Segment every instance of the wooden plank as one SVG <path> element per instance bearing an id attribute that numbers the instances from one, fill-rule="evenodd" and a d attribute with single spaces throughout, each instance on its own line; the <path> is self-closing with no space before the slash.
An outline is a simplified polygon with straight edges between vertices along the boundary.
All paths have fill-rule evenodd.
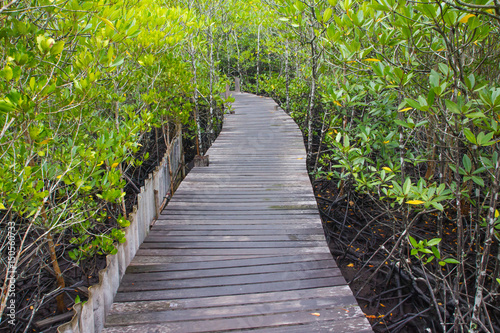
<path id="1" fill-rule="evenodd" d="M 209 297 L 231 295 L 245 295 L 249 294 L 271 292 L 304 289 L 308 289 L 322 287 L 329 287 L 341 285 L 345 285 L 345 279 L 342 277 L 330 277 L 326 278 L 321 278 L 285 281 L 271 282 L 248 284 L 210 287 L 204 288 L 188 288 L 182 289 L 160 290 L 133 292 L 118 292 L 115 297 L 115 302 L 126 302 L 144 300 L 164 300 L 180 298 L 188 298 Z"/>
<path id="2" fill-rule="evenodd" d="M 322 261 L 312 261 L 300 263 L 284 263 L 269 265 L 247 266 L 223 268 L 197 269 L 199 270 L 192 269 L 177 271 L 168 270 L 168 271 L 151 272 L 151 266 L 149 266 L 148 272 L 132 274 L 130 270 L 126 271 L 130 274 L 125 275 L 121 282 L 125 283 L 134 282 L 139 280 L 146 281 L 168 280 L 197 278 L 214 277 L 220 277 L 235 276 L 262 273 L 291 272 L 298 271 L 302 271 L 306 269 L 332 269 L 331 273 L 337 276 L 341 274 L 340 271 L 332 261 L 333 260 L 326 260 Z"/>
<path id="3" fill-rule="evenodd" d="M 201 232 L 200 235 L 194 236 L 190 233 L 187 235 L 163 235 L 159 232 L 156 232 L 152 235 L 148 236 L 145 240 L 145 242 L 156 243 L 164 243 L 168 242 L 179 243 L 188 243 L 192 244 L 200 241 L 200 237 L 196 237 L 202 235 L 204 242 L 259 242 L 302 241 L 320 241 L 322 245 L 324 245 L 325 239 L 323 235 L 313 234 L 286 234 L 262 235 L 262 232 L 252 236 L 248 235 L 242 236 L 227 235 L 213 236 L 208 235 L 204 236 Z"/>
<path id="4" fill-rule="evenodd" d="M 142 256 L 175 256 L 177 255 L 182 256 L 213 255 L 220 256 L 249 255 L 272 254 L 286 254 L 291 255 L 317 253 L 330 253 L 326 246 L 322 246 L 320 247 L 313 247 L 309 248 L 299 247 L 259 248 L 242 248 L 229 250 L 224 248 L 208 249 L 146 249 L 141 247 L 136 254 Z"/>
<path id="5" fill-rule="evenodd" d="M 189 230 L 183 224 L 177 224 L 168 229 L 160 229 L 161 225 L 154 229 L 154 233 L 146 238 L 151 241 L 156 237 L 170 236 L 183 237 L 190 237 L 199 241 L 199 239 L 195 236 L 204 236 L 204 240 L 209 240 L 215 236 L 229 237 L 234 236 L 259 237 L 262 239 L 276 237 L 297 237 L 297 239 L 324 239 L 324 235 L 317 233 L 321 228 L 301 228 L 299 233 L 294 229 L 290 228 L 286 229 L 273 229 L 273 235 L 271 236 L 266 235 L 262 236 L 264 230 L 259 228 L 238 230 L 231 229 L 227 230 L 214 230 L 209 226 L 205 225 L 198 228 Z M 178 228 L 174 228 L 174 226 L 178 226 Z"/>
<path id="6" fill-rule="evenodd" d="M 110 312 L 111 314 L 142 313 L 153 311 L 163 311 L 171 309 L 184 309 L 201 308 L 221 306 L 233 306 L 249 304 L 259 304 L 272 303 L 278 301 L 298 300 L 322 297 L 337 297 L 340 305 L 348 307 L 357 303 L 353 296 L 349 287 L 345 285 L 340 286 L 326 287 L 273 292 L 247 294 L 244 298 L 239 295 L 234 295 L 214 297 L 182 298 L 167 300 L 114 303 Z"/>
<path id="7" fill-rule="evenodd" d="M 150 265 L 155 264 L 178 263 L 194 263 L 202 261 L 207 261 L 232 260 L 249 259 L 270 257 L 279 256 L 279 254 L 271 254 L 231 255 L 215 255 L 210 254 L 206 255 L 199 255 L 195 256 L 189 255 L 165 256 L 164 255 L 156 256 L 149 255 L 145 256 L 140 255 L 136 255 L 130 265 Z"/>
<path id="8" fill-rule="evenodd" d="M 145 241 L 141 247 L 143 249 L 219 249 L 226 249 L 226 251 L 234 249 L 257 249 L 280 248 L 300 248 L 323 247 L 327 244 L 324 240 L 318 241 L 299 241 L 289 240 L 287 241 L 275 241 L 271 242 L 267 241 L 257 241 L 253 242 L 249 241 L 225 241 L 219 242 L 215 241 L 207 242 L 164 242 L 160 241 L 156 242 Z"/>
<path id="9" fill-rule="evenodd" d="M 235 285 L 239 286 L 243 284 L 248 285 L 262 283 L 267 283 L 313 279 L 319 278 L 342 277 L 338 269 L 324 268 L 318 269 L 309 269 L 306 271 L 297 270 L 285 272 L 277 272 L 254 274 L 250 274 L 231 276 L 222 276 L 212 277 L 176 279 L 144 281 L 140 275 L 136 276 L 132 281 L 128 279 L 120 284 L 118 292 L 130 292 L 158 290 L 183 289 L 188 288 L 206 288 L 222 286 L 230 286 Z"/>
<path id="10" fill-rule="evenodd" d="M 345 309 L 342 299 L 337 297 L 319 297 L 311 299 L 306 299 L 287 301 L 281 301 L 265 304 L 248 304 L 236 306 L 212 307 L 193 309 L 182 309 L 159 311 L 144 313 L 131 313 L 114 315 L 110 315 L 107 320 L 107 325 L 119 325 L 123 326 L 128 325 L 147 324 L 182 321 L 201 320 L 205 319 L 210 320 L 216 318 L 226 318 L 246 316 L 258 316 L 265 312 L 267 314 L 275 314 L 299 311 L 310 312 L 320 311 L 327 307 L 331 311 L 339 310 L 339 307 Z"/>
<path id="11" fill-rule="evenodd" d="M 152 272 L 175 271 L 179 271 L 190 270 L 194 271 L 207 269 L 230 268 L 239 268 L 253 266 L 262 266 L 278 264 L 291 263 L 301 264 L 303 262 L 312 262 L 314 266 L 314 261 L 323 260 L 328 260 L 333 263 L 331 260 L 331 255 L 328 253 L 323 253 L 319 254 L 297 255 L 282 255 L 266 258 L 258 257 L 260 258 L 241 259 L 229 260 L 229 259 L 214 261 L 208 263 L 204 260 L 194 263 L 184 264 L 186 263 L 173 263 L 165 265 L 150 265 L 146 267 L 137 267 L 129 266 L 127 269 L 127 273 L 132 274 L 137 273 Z"/>
<path id="12" fill-rule="evenodd" d="M 183 224 L 213 225 L 218 224 L 223 225 L 227 228 L 239 225 L 267 225 L 273 223 L 277 224 L 277 228 L 286 228 L 288 227 L 293 228 L 297 225 L 301 225 L 305 227 L 309 226 L 309 227 L 317 225 L 321 227 L 321 222 L 318 215 L 312 218 L 308 215 L 297 215 L 293 217 L 288 216 L 288 220 L 285 215 L 275 215 L 271 216 L 267 215 L 257 215 L 250 216 L 233 215 L 217 216 L 208 216 L 198 215 L 184 216 L 180 215 L 174 216 L 161 215 L 154 225 Z"/>
<path id="13" fill-rule="evenodd" d="M 201 225 L 190 224 L 185 220 L 157 220 L 153 227 L 154 230 L 239 230 L 268 230 L 267 232 L 271 232 L 269 230 L 291 230 L 295 233 L 297 230 L 310 229 L 323 230 L 320 223 L 311 224 L 311 223 L 296 221 L 292 221 L 294 223 L 288 223 L 289 221 L 278 223 L 274 222 L 275 223 L 260 223 L 260 221 L 245 220 L 239 221 L 242 223 L 234 224 L 225 223 L 221 224 L 216 221 L 204 221 L 207 222 Z"/>
<path id="14" fill-rule="evenodd" d="M 289 312 L 277 314 L 261 315 L 257 317 L 252 316 L 233 318 L 229 318 L 193 320 L 182 322 L 172 322 L 157 324 L 145 324 L 122 326 L 116 326 L 104 329 L 102 333 L 113 333 L 118 332 L 122 333 L 149 332 L 163 333 L 170 332 L 196 333 L 203 332 L 223 332 L 237 329 L 239 330 L 265 327 L 269 328 L 299 324 L 313 324 L 311 323 L 330 321 L 331 326 L 326 328 L 332 332 L 358 332 L 366 326 L 366 319 L 364 318 L 365 323 L 356 319 L 361 317 L 360 311 L 355 308 L 346 309 L 338 308 L 332 308 L 332 312 L 327 312 L 319 317 L 310 314 L 316 311 L 304 312 Z"/>

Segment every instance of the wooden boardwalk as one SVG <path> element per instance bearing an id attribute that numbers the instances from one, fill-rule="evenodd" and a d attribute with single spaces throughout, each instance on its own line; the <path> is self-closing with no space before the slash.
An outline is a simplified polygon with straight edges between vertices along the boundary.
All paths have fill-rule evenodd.
<path id="1" fill-rule="evenodd" d="M 185 179 L 143 243 L 124 276 L 111 311 L 106 320 L 104 333 L 129 332 L 181 333 L 200 332 L 372 332 L 371 327 L 357 303 L 328 250 L 312 189 L 306 170 L 305 150 L 301 134 L 294 121 L 281 110 L 275 111 L 273 100 L 242 93 L 232 95 L 237 99 L 233 106 L 237 114 L 227 115 L 223 131 L 208 152 L 210 159 L 210 167 L 193 169 Z"/>

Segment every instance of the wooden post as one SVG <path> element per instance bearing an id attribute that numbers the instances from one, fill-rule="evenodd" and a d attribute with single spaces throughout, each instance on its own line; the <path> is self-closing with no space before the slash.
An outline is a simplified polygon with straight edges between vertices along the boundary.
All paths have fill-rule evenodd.
<path id="1" fill-rule="evenodd" d="M 238 92 L 242 92 L 240 90 L 240 78 L 235 78 L 235 92 L 240 93 Z"/>
<path id="2" fill-rule="evenodd" d="M 226 84 L 225 95 L 225 99 L 227 100 L 229 98 L 230 94 L 230 89 L 229 84 Z"/>
<path id="3" fill-rule="evenodd" d="M 198 155 L 197 154 L 194 158 L 194 166 L 197 167 L 208 167 L 209 165 L 209 155 L 202 156 Z"/>

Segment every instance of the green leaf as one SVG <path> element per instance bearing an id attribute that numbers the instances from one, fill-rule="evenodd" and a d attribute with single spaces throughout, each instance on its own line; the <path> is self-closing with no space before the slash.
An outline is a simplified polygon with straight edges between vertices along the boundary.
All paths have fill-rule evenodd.
<path id="1" fill-rule="evenodd" d="M 433 201 L 430 202 L 430 203 L 432 206 L 440 211 L 443 211 L 444 209 L 443 205 L 437 202 Z"/>
<path id="2" fill-rule="evenodd" d="M 405 183 L 403 185 L 403 194 L 405 195 L 409 194 L 411 187 L 411 180 L 408 176 L 408 178 L 406 178 Z"/>
<path id="3" fill-rule="evenodd" d="M 330 7 L 326 9 L 323 14 L 323 22 L 325 23 L 331 18 L 333 11 L 334 10 Z"/>
<path id="4" fill-rule="evenodd" d="M 468 141 L 469 141 L 474 144 L 477 144 L 477 142 L 476 138 L 472 132 L 467 128 L 464 128 L 464 134 Z"/>
<path id="5" fill-rule="evenodd" d="M 62 41 L 60 41 L 56 43 L 51 47 L 50 52 L 51 55 L 55 55 L 60 54 L 63 50 L 65 45 L 64 41 L 60 40 Z"/>
<path id="6" fill-rule="evenodd" d="M 474 112 L 467 114 L 466 115 L 467 118 L 474 119 L 480 118 L 484 118 L 487 116 L 482 112 L 477 111 L 479 112 Z"/>
<path id="7" fill-rule="evenodd" d="M 473 182 L 482 187 L 486 186 L 485 185 L 484 180 L 481 178 L 477 176 L 472 176 L 471 178 Z"/>
<path id="8" fill-rule="evenodd" d="M 430 84 L 432 88 L 438 87 L 440 82 L 440 77 L 438 73 L 436 71 L 432 70 L 431 69 L 431 73 L 429 78 Z"/>
<path id="9" fill-rule="evenodd" d="M 417 242 L 413 237 L 409 235 L 409 239 L 412 246 L 416 248 L 418 247 L 418 243 Z"/>
<path id="10" fill-rule="evenodd" d="M 431 249 L 434 255 L 437 259 L 441 259 L 441 256 L 439 250 L 436 248 L 438 247 L 432 246 Z"/>
<path id="11" fill-rule="evenodd" d="M 472 163 L 468 155 L 464 155 L 463 157 L 463 161 L 464 169 L 468 172 L 466 173 L 470 173 L 472 168 Z"/>
<path id="12" fill-rule="evenodd" d="M 110 66 L 111 67 L 116 67 L 121 65 L 121 63 L 122 65 L 124 61 L 124 57 L 120 57 L 116 59 Z"/>
<path id="13" fill-rule="evenodd" d="M 444 259 L 444 262 L 451 264 L 457 264 L 461 263 L 457 260 L 452 258 L 446 258 L 448 259 Z"/>
<path id="14" fill-rule="evenodd" d="M 434 238 L 430 240 L 427 243 L 428 246 L 434 246 L 440 243 L 441 242 L 441 238 Z"/>
<path id="15" fill-rule="evenodd" d="M 412 107 L 419 110 L 421 109 L 421 105 L 416 101 L 408 98 L 405 98 L 406 103 Z"/>
<path id="16" fill-rule="evenodd" d="M 5 66 L 1 72 L 0 71 L 2 77 L 7 81 L 10 81 L 13 77 L 13 71 L 11 67 L 7 65 L 8 66 Z"/>
<path id="17" fill-rule="evenodd" d="M 448 100 L 445 100 L 445 103 L 448 109 L 449 110 L 454 113 L 457 114 L 461 114 L 460 109 L 456 103 L 452 101 Z"/>

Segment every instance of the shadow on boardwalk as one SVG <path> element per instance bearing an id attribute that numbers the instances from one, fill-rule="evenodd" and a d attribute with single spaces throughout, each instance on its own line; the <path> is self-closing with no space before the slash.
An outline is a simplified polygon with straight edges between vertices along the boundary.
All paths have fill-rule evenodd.
<path id="1" fill-rule="evenodd" d="M 105 333 L 126 332 L 216 332 L 249 330 L 253 332 L 372 332 L 371 328 L 330 254 L 326 244 L 320 219 L 305 164 L 305 152 L 301 134 L 293 120 L 280 110 L 274 111 L 274 101 L 248 94 L 235 94 L 234 115 L 227 115 L 223 131 L 208 152 L 210 159 L 210 167 L 193 169 L 181 185 L 140 248 L 122 281 L 111 311 L 106 318 Z"/>

